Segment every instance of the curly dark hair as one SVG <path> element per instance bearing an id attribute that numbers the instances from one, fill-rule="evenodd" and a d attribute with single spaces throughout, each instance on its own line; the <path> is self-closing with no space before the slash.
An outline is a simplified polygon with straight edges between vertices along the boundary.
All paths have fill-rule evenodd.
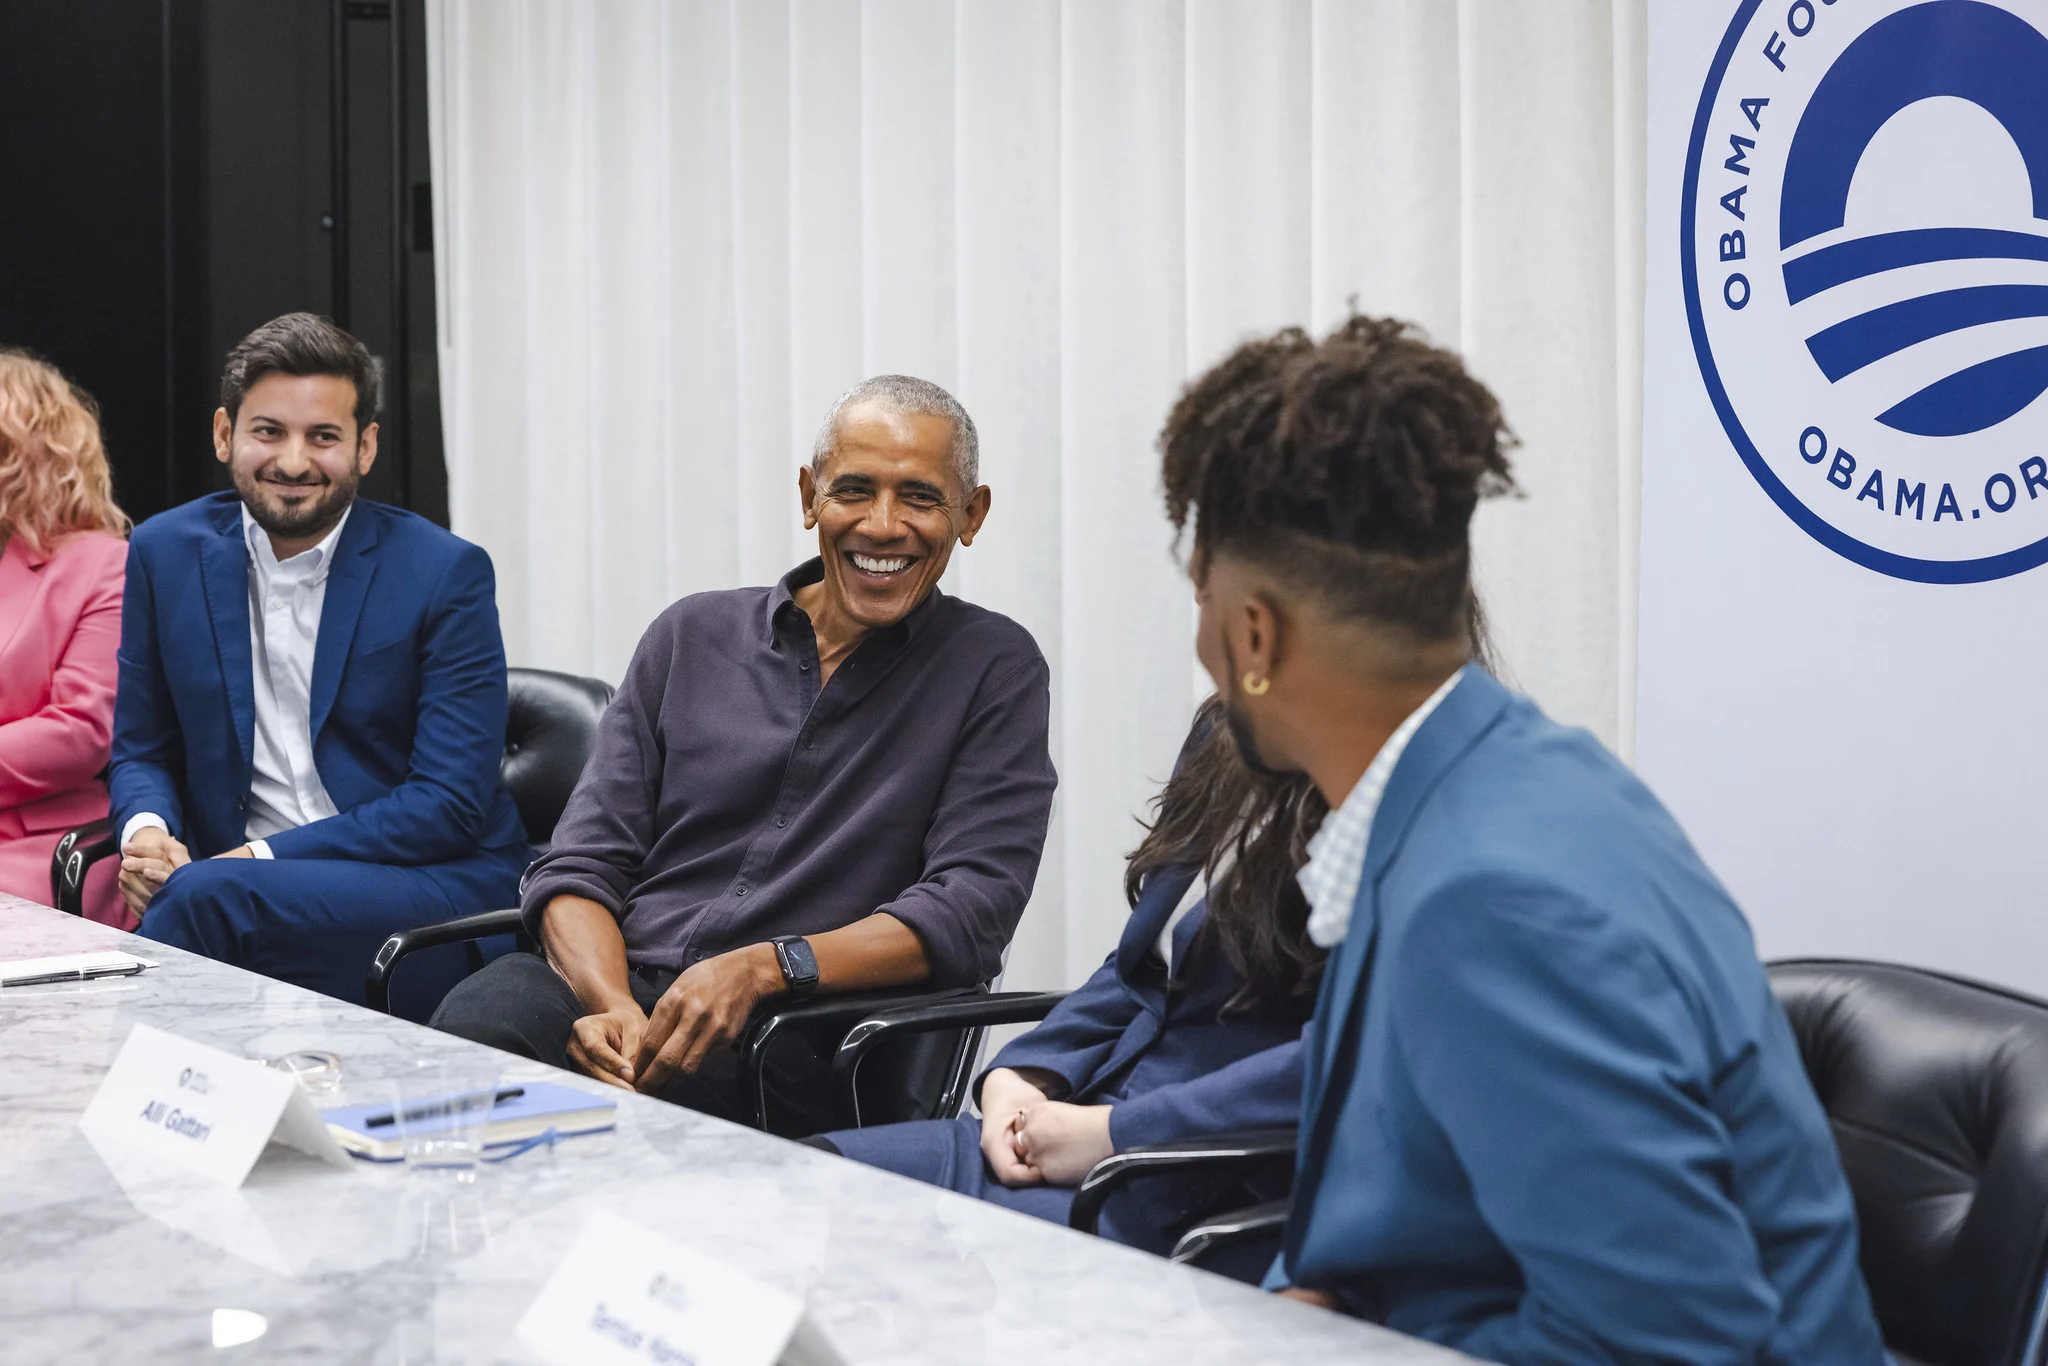
<path id="1" fill-rule="evenodd" d="M 1469 521 L 1480 498 L 1514 491 L 1507 452 L 1514 444 L 1497 401 L 1453 353 L 1432 345 L 1409 323 L 1354 314 L 1319 342 L 1296 327 L 1245 344 L 1190 384 L 1172 409 L 1160 437 L 1167 512 L 1178 532 L 1194 525 L 1196 569 L 1219 552 L 1239 557 L 1315 594 L 1338 613 L 1399 626 L 1428 641 L 1463 633 L 1469 592 Z"/>

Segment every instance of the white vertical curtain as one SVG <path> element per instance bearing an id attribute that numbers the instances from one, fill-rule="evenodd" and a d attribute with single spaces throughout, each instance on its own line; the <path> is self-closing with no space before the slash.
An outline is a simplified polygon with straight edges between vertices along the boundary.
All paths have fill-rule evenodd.
<path id="1" fill-rule="evenodd" d="M 454 528 L 492 551 L 512 661 L 617 679 L 645 623 L 680 594 L 771 581 L 815 549 L 801 529 L 794 474 L 832 397 L 868 373 L 914 372 L 951 388 L 977 418 L 995 507 L 982 539 L 957 555 L 946 587 L 1026 624 L 1052 663 L 1060 795 L 1038 889 L 1009 959 L 1012 985 L 1074 984 L 1101 960 L 1122 925 L 1121 865 L 1198 701 L 1190 598 L 1161 509 L 1154 435 L 1179 386 L 1246 336 L 1293 323 L 1323 329 L 1356 305 L 1416 320 L 1495 386 L 1523 443 L 1516 463 L 1525 497 L 1484 509 L 1478 524 L 1480 586 L 1512 681 L 1626 754 L 1632 730 L 1641 317 L 1643 0 L 428 0 L 442 395 Z"/>

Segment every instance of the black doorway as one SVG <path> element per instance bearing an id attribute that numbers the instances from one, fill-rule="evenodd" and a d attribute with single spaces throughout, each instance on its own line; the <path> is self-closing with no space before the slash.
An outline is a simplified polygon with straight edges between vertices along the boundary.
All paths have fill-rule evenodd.
<path id="1" fill-rule="evenodd" d="M 420 0 L 66 0 L 59 4 L 0 4 L 0 344 L 29 345 L 86 387 L 99 402 L 119 500 L 136 520 L 226 484 L 208 437 L 222 357 L 234 341 L 263 320 L 297 308 L 329 314 L 363 339 L 384 369 L 381 456 L 363 491 L 447 524 L 446 480 L 439 413 L 423 12 Z"/>

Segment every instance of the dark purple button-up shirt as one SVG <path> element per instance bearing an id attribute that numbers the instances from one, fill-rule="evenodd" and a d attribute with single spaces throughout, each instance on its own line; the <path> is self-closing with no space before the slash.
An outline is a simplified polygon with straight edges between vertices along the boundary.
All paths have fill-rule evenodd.
<path id="1" fill-rule="evenodd" d="M 619 917 L 630 963 L 673 969 L 780 934 L 817 934 L 886 910 L 921 936 L 935 986 L 966 985 L 995 976 L 1035 880 L 1057 780 L 1048 750 L 1049 670 L 1030 633 L 1010 619 L 933 590 L 900 624 L 870 633 L 820 688 L 815 634 L 791 590 L 820 579 L 823 567 L 813 559 L 772 587 L 702 593 L 672 604 L 648 629 L 601 724 L 595 750 L 554 832 L 552 847 L 525 875 L 521 904 L 531 930 L 551 897 L 569 893 L 598 901 Z"/>

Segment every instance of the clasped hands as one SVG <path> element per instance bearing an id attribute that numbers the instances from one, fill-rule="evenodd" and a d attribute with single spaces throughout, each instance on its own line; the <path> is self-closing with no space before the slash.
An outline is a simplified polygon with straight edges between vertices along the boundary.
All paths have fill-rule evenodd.
<path id="1" fill-rule="evenodd" d="M 983 1116 L 981 1150 L 990 1169 L 1003 1186 L 1014 1188 L 1042 1183 L 1060 1186 L 1076 1186 L 1094 1165 L 1115 1153 L 1108 1125 L 1113 1106 L 1074 1104 L 1051 1100 L 1040 1086 L 1013 1069 L 997 1068 L 984 1079 L 980 1098 Z M 1290 1286 L 1277 1292 L 1283 1297 L 1324 1309 L 1340 1308 L 1335 1296 L 1323 1291 Z"/>
<path id="2" fill-rule="evenodd" d="M 694 1073 L 715 1048 L 729 1047 L 740 1035 L 757 1004 L 784 990 L 784 979 L 772 944 L 756 944 L 708 958 L 686 969 L 662 995 L 650 1017 L 628 994 L 603 1010 L 577 1019 L 572 1028 L 566 1051 L 574 1065 L 596 1079 L 627 1090 L 657 1093 L 678 1076 Z"/>
<path id="3" fill-rule="evenodd" d="M 981 1151 L 991 1171 L 1000 1184 L 1013 1188 L 1041 1184 L 1076 1186 L 1096 1163 L 1114 1154 L 1109 1127 L 1110 1105 L 1079 1105 L 1050 1099 L 1042 1088 L 1014 1069 L 997 1067 L 984 1078 L 981 1093 L 982 1124 Z"/>
<path id="4" fill-rule="evenodd" d="M 138 831 L 122 848 L 121 870 L 117 880 L 119 891 L 130 912 L 139 918 L 156 893 L 174 872 L 192 861 L 188 848 L 162 828 L 151 827 Z M 215 857 L 254 857 L 248 846 L 244 845 Z"/>

